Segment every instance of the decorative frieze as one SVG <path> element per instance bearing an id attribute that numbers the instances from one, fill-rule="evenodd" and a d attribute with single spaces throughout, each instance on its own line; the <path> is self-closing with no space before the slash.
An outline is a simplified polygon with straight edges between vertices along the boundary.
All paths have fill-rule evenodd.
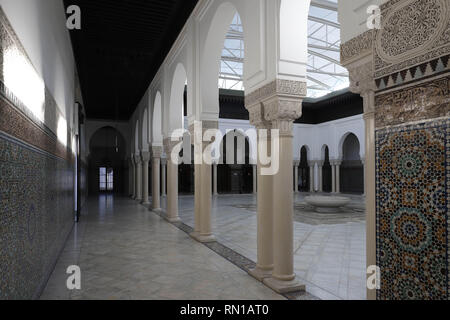
<path id="1" fill-rule="evenodd" d="M 346 65 L 357 60 L 359 60 L 368 55 L 371 55 L 373 52 L 373 46 L 374 38 L 375 34 L 373 30 L 369 30 L 356 37 L 342 44 L 341 43 L 341 48 L 340 52 L 341 56 L 340 60 L 342 65 Z"/>
<path id="2" fill-rule="evenodd" d="M 374 77 L 377 79 L 408 68 L 419 65 L 450 53 L 450 7 L 447 0 L 416 0 L 394 1 L 390 0 L 386 5 L 382 7 L 382 25 L 381 29 L 376 31 L 375 49 L 374 56 Z"/>
<path id="3" fill-rule="evenodd" d="M 246 109 L 253 105 L 264 101 L 278 95 L 288 96 L 295 97 L 306 97 L 307 91 L 307 86 L 306 82 L 301 81 L 285 80 L 281 79 L 277 79 L 272 82 L 256 90 L 245 97 L 245 103 Z"/>
<path id="4" fill-rule="evenodd" d="M 378 95 L 375 101 L 376 108 L 375 119 L 375 124 L 377 128 L 428 119 L 444 117 L 450 117 L 450 75 L 445 77 L 398 90 Z"/>

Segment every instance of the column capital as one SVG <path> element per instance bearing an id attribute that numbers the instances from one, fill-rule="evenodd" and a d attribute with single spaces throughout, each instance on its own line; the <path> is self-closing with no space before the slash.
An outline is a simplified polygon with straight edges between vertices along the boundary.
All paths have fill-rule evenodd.
<path id="1" fill-rule="evenodd" d="M 142 157 L 140 155 L 136 154 L 135 153 L 134 158 L 136 165 L 140 165 L 142 162 Z"/>
<path id="2" fill-rule="evenodd" d="M 309 167 L 314 167 L 316 163 L 316 161 L 314 160 L 308 160 L 307 162 Z"/>
<path id="3" fill-rule="evenodd" d="M 161 165 L 163 166 L 167 165 L 167 158 L 161 158 Z"/>
<path id="4" fill-rule="evenodd" d="M 164 149 L 167 155 L 170 157 L 170 155 L 173 149 L 176 145 L 180 143 L 180 141 L 172 141 L 171 138 L 168 138 L 164 139 Z"/>
<path id="5" fill-rule="evenodd" d="M 192 145 L 196 143 L 196 141 L 203 141 L 203 136 L 206 131 L 211 129 L 215 129 L 217 130 L 219 128 L 218 121 L 212 120 L 204 120 L 202 121 L 196 121 L 193 123 L 189 125 L 189 129 L 188 130 L 190 134 L 191 138 L 191 143 Z M 201 134 L 201 136 L 198 135 Z M 209 143 L 211 142 L 206 142 Z"/>
<path id="6" fill-rule="evenodd" d="M 279 129 L 282 134 L 291 134 L 292 130 L 292 123 L 302 115 L 302 99 L 306 96 L 307 88 L 306 82 L 280 79 L 275 79 L 274 81 L 252 92 L 245 97 L 245 105 L 250 114 L 250 120 L 251 124 L 260 129 Z"/>
<path id="7" fill-rule="evenodd" d="M 319 167 L 323 167 L 323 166 L 325 162 L 324 160 L 318 160 L 316 161 Z"/>
<path id="8" fill-rule="evenodd" d="M 300 160 L 294 160 L 293 162 L 293 166 L 296 167 L 298 167 L 300 164 Z"/>
<path id="9" fill-rule="evenodd" d="M 293 123 L 296 119 L 300 118 L 302 114 L 302 98 L 286 98 L 281 96 L 277 96 L 269 100 L 264 103 L 264 116 L 266 120 L 271 121 L 272 125 L 272 129 L 277 129 L 280 131 L 280 135 L 292 135 Z"/>
<path id="10" fill-rule="evenodd" d="M 150 158 L 150 152 L 146 151 L 142 151 L 141 154 L 141 158 L 143 162 L 149 162 Z"/>
<path id="11" fill-rule="evenodd" d="M 161 146 L 153 146 L 151 152 L 151 157 L 154 158 L 161 158 L 161 157 L 163 153 L 163 147 Z"/>
<path id="12" fill-rule="evenodd" d="M 338 166 L 342 164 L 342 160 L 340 159 L 332 159 L 334 160 L 330 160 L 330 164 L 333 165 Z"/>

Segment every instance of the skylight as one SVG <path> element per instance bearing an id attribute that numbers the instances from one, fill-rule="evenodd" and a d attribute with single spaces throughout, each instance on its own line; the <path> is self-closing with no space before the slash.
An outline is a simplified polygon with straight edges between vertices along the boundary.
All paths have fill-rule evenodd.
<path id="1" fill-rule="evenodd" d="M 348 74 L 347 70 L 340 65 L 340 26 L 338 22 L 338 13 L 337 0 L 312 0 L 310 10 L 308 24 L 308 65 L 307 69 L 308 97 L 317 98 L 348 87 L 349 83 Z M 225 89 L 244 90 L 243 81 L 244 44 L 242 22 L 237 13 L 231 24 L 224 43 L 224 48 L 222 53 L 221 70 L 219 77 L 219 87 Z"/>

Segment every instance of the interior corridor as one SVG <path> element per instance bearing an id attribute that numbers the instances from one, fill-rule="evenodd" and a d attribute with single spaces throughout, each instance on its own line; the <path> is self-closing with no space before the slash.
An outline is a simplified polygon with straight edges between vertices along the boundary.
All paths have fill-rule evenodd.
<path id="1" fill-rule="evenodd" d="M 103 300 L 130 299 L 180 300 L 251 299 L 285 299 L 251 277 L 241 269 L 205 246 L 193 240 L 185 233 L 135 201 L 110 195 L 101 195 L 97 198 L 90 198 L 82 215 L 80 224 L 76 225 L 70 236 L 40 299 L 99 299 Z M 65 270 L 72 265 L 78 265 L 81 270 L 81 290 L 68 290 L 66 286 L 68 275 Z"/>

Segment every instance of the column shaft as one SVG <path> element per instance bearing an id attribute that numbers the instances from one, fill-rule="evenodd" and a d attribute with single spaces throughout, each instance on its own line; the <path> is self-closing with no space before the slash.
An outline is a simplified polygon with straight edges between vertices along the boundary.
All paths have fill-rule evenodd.
<path id="1" fill-rule="evenodd" d="M 310 179 L 310 192 L 314 192 L 314 165 L 312 164 L 311 163 L 309 167 L 310 171 L 310 175 L 309 173 Z"/>
<path id="2" fill-rule="evenodd" d="M 144 160 L 143 162 L 142 173 L 142 204 L 149 204 L 149 192 L 148 188 L 149 184 L 148 180 L 149 174 L 149 162 Z"/>
<path id="3" fill-rule="evenodd" d="M 257 185 L 257 265 L 255 269 L 250 270 L 249 274 L 261 281 L 262 280 L 271 276 L 273 268 L 273 214 L 274 210 L 273 205 L 273 175 L 262 175 L 262 168 L 267 168 L 268 164 L 262 164 L 260 156 L 258 154 L 257 161 L 257 177 L 256 181 Z M 265 144 L 267 147 L 269 155 L 271 151 L 271 145 L 270 134 L 266 137 L 258 133 L 258 139 L 257 137 L 258 150 L 262 150 Z"/>
<path id="4" fill-rule="evenodd" d="M 253 194 L 257 194 L 257 165 L 252 165 L 252 170 L 253 186 Z"/>
<path id="5" fill-rule="evenodd" d="M 319 163 L 318 170 L 319 178 L 318 176 L 319 182 L 319 192 L 323 192 L 323 166 L 324 165 L 320 164 Z"/>
<path id="6" fill-rule="evenodd" d="M 336 167 L 336 193 L 340 193 L 340 164 L 337 164 Z"/>
<path id="7" fill-rule="evenodd" d="M 294 190 L 297 194 L 298 192 L 298 166 L 297 162 L 294 166 Z"/>
<path id="8" fill-rule="evenodd" d="M 166 168 L 167 162 L 166 159 L 163 163 L 162 161 L 161 170 L 161 194 L 164 198 L 166 195 Z"/>
<path id="9" fill-rule="evenodd" d="M 153 157 L 152 160 L 152 209 L 154 210 L 158 210 L 161 208 L 160 199 L 160 161 L 161 161 L 159 157 Z"/>
<path id="10" fill-rule="evenodd" d="M 215 162 L 213 165 L 213 194 L 216 195 L 218 194 L 217 183 L 218 182 L 217 179 L 217 165 Z"/>
<path id="11" fill-rule="evenodd" d="M 331 163 L 332 173 L 332 193 L 335 193 L 336 191 L 336 176 L 335 171 L 336 173 L 336 168 L 334 164 L 335 163 Z"/>
<path id="12" fill-rule="evenodd" d="M 137 190 L 136 195 L 136 199 L 137 201 L 141 201 L 142 199 L 142 163 L 140 160 L 137 164 L 136 177 L 136 188 Z"/>
<path id="13" fill-rule="evenodd" d="M 175 222 L 180 220 L 178 214 L 178 165 L 169 159 L 167 166 L 167 184 L 168 182 L 167 189 L 167 220 L 171 222 Z M 158 179 L 159 182 L 159 176 Z M 158 197 L 159 199 L 159 194 Z"/>

